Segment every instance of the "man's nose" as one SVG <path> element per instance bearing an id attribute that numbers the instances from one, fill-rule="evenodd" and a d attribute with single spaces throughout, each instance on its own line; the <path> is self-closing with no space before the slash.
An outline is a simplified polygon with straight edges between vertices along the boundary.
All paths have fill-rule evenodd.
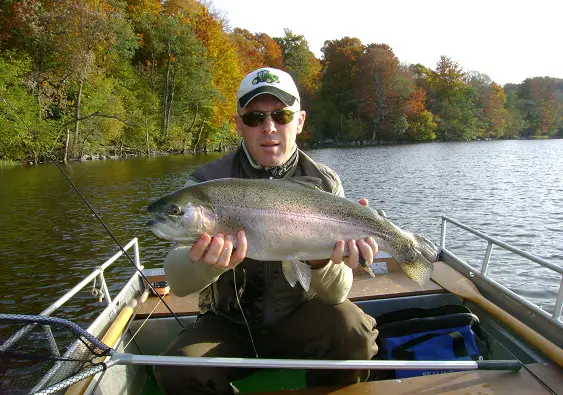
<path id="1" fill-rule="evenodd" d="M 272 133 L 276 131 L 276 125 L 272 117 L 271 118 L 271 114 L 266 114 L 264 120 L 262 124 L 262 128 L 265 133 Z"/>

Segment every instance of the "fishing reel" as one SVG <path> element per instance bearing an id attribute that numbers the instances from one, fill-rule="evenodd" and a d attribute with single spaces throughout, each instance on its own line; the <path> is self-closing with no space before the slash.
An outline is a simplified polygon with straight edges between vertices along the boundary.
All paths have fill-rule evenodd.
<path id="1" fill-rule="evenodd" d="M 151 290 L 151 294 L 155 295 L 153 296 L 159 296 L 157 295 L 164 296 L 170 294 L 170 288 L 167 281 L 165 280 L 163 281 L 159 281 L 151 283 L 152 288 Z"/>

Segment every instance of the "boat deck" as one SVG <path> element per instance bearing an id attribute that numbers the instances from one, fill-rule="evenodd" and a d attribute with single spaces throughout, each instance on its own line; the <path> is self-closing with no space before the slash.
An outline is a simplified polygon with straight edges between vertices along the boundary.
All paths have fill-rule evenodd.
<path id="1" fill-rule="evenodd" d="M 322 394 L 341 395 L 373 394 L 416 395 L 465 395 L 469 394 L 490 395 L 538 394 L 563 394 L 563 369 L 553 364 L 531 364 L 527 366 L 533 374 L 529 372 L 524 368 L 517 372 L 503 371 L 471 371 L 415 377 L 406 379 L 396 380 L 373 381 L 342 387 L 317 387 L 291 391 L 291 395 L 318 395 Z M 265 392 L 261 395 L 288 395 L 287 391 Z M 542 384 L 534 375 L 543 381 L 546 385 Z"/>
<path id="2" fill-rule="evenodd" d="M 421 287 L 405 275 L 395 260 L 391 258 L 377 259 L 375 265 L 382 268 L 384 273 L 371 277 L 363 270 L 355 270 L 353 286 L 349 294 L 349 300 L 357 301 L 440 293 L 446 292 L 443 288 L 431 280 Z M 198 314 L 198 293 L 182 297 L 171 294 L 164 297 L 165 301 L 178 316 L 193 315 Z M 171 315 L 157 297 L 151 295 L 140 308 L 137 314 L 137 318 L 145 318 L 150 315 L 154 317 L 165 317 Z M 149 276 L 149 281 L 160 281 L 165 279 L 164 274 Z"/>
<path id="3" fill-rule="evenodd" d="M 415 377 L 406 379 L 373 381 L 346 386 L 308 388 L 290 391 L 292 395 L 309 395 L 316 394 L 349 395 L 379 393 L 428 395 L 433 394 L 463 395 L 470 394 L 492 395 L 537 394 L 563 394 L 563 370 L 555 364 L 531 363 L 517 372 L 509 371 L 494 371 L 480 370 Z M 355 271 L 354 283 L 348 298 L 353 301 L 378 300 L 422 295 L 447 294 L 446 290 L 431 280 L 422 287 L 406 277 L 395 260 L 385 258 L 380 260 L 379 265 L 383 270 L 373 278 L 362 270 Z M 172 294 L 165 297 L 166 301 L 178 315 L 193 315 L 198 313 L 198 295 L 178 297 Z M 138 312 L 138 317 L 165 317 L 170 315 L 158 298 L 150 296 Z M 265 395 L 277 395 L 288 394 L 287 390 L 261 393 Z M 150 277 L 151 282 L 165 279 L 163 275 Z"/>

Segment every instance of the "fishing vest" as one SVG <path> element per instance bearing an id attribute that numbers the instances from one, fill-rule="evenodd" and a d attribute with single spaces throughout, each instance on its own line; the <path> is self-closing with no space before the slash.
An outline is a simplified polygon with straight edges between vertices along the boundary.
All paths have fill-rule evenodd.
<path id="1" fill-rule="evenodd" d="M 305 293 L 299 284 L 292 288 L 285 278 L 280 261 L 258 261 L 247 258 L 232 270 L 225 272 L 213 283 L 200 292 L 199 299 L 199 307 L 201 314 L 212 312 L 222 316 L 237 324 L 245 325 L 244 318 L 239 307 L 241 307 L 250 326 L 261 328 L 271 326 L 292 312 L 302 303 L 306 300 Z M 222 178 L 253 178 L 241 171 L 238 155 L 244 155 L 240 148 L 222 157 L 203 166 L 194 172 L 189 178 L 195 181 L 202 182 Z M 334 171 L 322 164 L 316 163 L 302 151 L 298 149 L 298 158 L 295 171 L 291 177 L 306 176 L 316 177 L 321 180 L 323 190 L 336 194 L 341 188 L 340 180 Z"/>

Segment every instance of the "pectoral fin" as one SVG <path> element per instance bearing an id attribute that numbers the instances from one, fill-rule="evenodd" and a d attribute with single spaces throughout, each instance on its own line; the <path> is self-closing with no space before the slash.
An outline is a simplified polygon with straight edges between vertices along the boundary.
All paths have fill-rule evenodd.
<path id="1" fill-rule="evenodd" d="M 306 292 L 309 290 L 312 276 L 312 271 L 311 267 L 307 264 L 303 262 L 295 260 L 290 261 L 282 261 L 282 269 L 283 273 L 289 284 L 294 288 L 298 281 Z"/>

